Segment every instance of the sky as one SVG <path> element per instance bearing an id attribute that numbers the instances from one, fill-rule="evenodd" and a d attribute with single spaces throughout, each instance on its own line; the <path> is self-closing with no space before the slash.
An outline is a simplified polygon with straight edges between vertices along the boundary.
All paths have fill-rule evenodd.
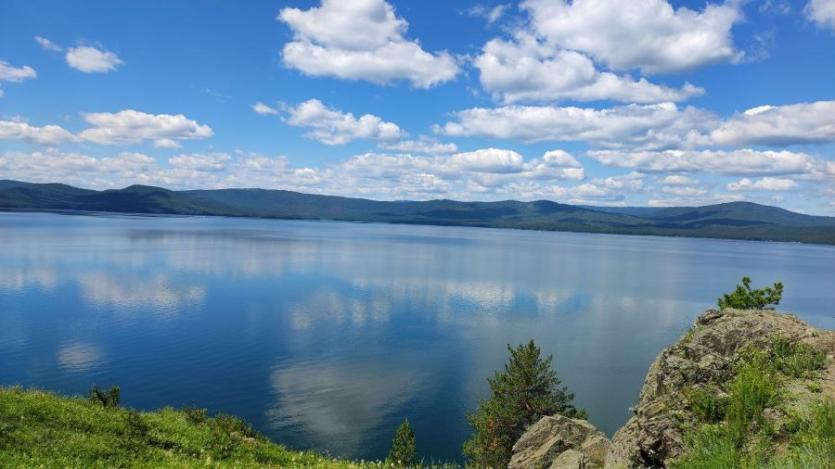
<path id="1" fill-rule="evenodd" d="M 703 205 L 744 199 L 813 214 L 835 215 L 835 0 L 729 0 L 724 2 L 648 0 L 487 0 L 145 1 L 4 0 L 0 5 L 0 179 L 63 183 L 102 190 L 143 183 L 175 189 L 257 187 L 379 199 L 548 200 L 576 204 L 631 206 Z"/>

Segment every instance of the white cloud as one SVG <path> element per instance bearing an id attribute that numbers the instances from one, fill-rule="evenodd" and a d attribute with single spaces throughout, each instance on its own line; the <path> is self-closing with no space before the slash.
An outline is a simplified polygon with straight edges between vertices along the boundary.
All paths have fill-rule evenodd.
<path id="1" fill-rule="evenodd" d="M 272 107 L 260 101 L 258 101 L 252 106 L 252 110 L 258 114 L 263 115 L 275 115 L 279 114 L 278 109 Z"/>
<path id="2" fill-rule="evenodd" d="M 680 107 L 672 103 L 618 106 L 600 109 L 565 106 L 507 106 L 495 108 L 472 108 L 453 113 L 454 120 L 434 127 L 435 133 L 451 136 L 474 136 L 531 141 L 581 141 L 599 147 L 640 149 L 649 150 L 762 145 L 760 146 L 783 147 L 795 144 L 822 143 L 835 142 L 835 100 L 777 106 L 760 106 L 732 116 L 724 120 L 709 111 L 693 107 Z"/>
<path id="3" fill-rule="evenodd" d="M 533 29 L 557 47 L 585 52 L 610 67 L 620 69 L 640 69 L 648 73 L 680 71 L 711 63 L 737 60 L 741 55 L 734 47 L 731 32 L 733 25 L 742 19 L 739 2 L 730 2 L 720 5 L 709 4 L 700 12 L 684 7 L 675 9 L 665 0 L 575 0 L 571 2 L 564 0 L 527 0 L 521 6 L 531 15 Z"/>
<path id="4" fill-rule="evenodd" d="M 0 140 L 12 139 L 21 140 L 31 143 L 46 145 L 54 145 L 65 142 L 77 139 L 72 133 L 61 127 L 56 125 L 48 125 L 41 127 L 33 126 L 25 122 L 19 121 L 0 120 Z"/>
<path id="5" fill-rule="evenodd" d="M 519 32 L 512 41 L 496 39 L 487 42 L 474 62 L 480 73 L 481 84 L 495 99 L 508 103 L 523 101 L 545 101 L 570 99 L 580 101 L 610 100 L 639 103 L 653 103 L 671 101 L 680 101 L 703 94 L 704 90 L 688 83 L 679 89 L 653 84 L 643 78 L 636 80 L 630 77 L 599 71 L 591 59 L 579 52 L 557 48 L 542 42 L 532 35 Z"/>
<path id="6" fill-rule="evenodd" d="M 522 171 L 524 160 L 521 154 L 514 151 L 494 148 L 488 148 L 469 152 L 455 154 L 450 159 L 451 164 L 465 171 L 469 171 L 493 173 L 513 173 Z"/>
<path id="7" fill-rule="evenodd" d="M 745 178 L 739 180 L 728 184 L 727 189 L 731 191 L 787 191 L 793 189 L 797 186 L 796 182 L 790 179 L 769 177 L 764 177 L 753 182 L 751 179 Z"/>
<path id="8" fill-rule="evenodd" d="M 63 51 L 63 48 L 44 37 L 35 35 L 33 39 L 39 44 L 41 48 L 45 50 L 58 52 Z"/>
<path id="9" fill-rule="evenodd" d="M 204 154 L 196 153 L 194 154 L 186 154 L 174 156 L 168 160 L 170 166 L 177 168 L 184 169 L 213 172 L 226 170 L 232 159 L 230 155 L 223 153 L 216 153 Z"/>
<path id="10" fill-rule="evenodd" d="M 323 0 L 320 6 L 305 10 L 294 8 L 283 8 L 277 17 L 292 29 L 294 36 L 293 40 L 284 46 L 282 55 L 285 65 L 312 76 L 328 76 L 346 79 L 364 80 L 381 84 L 399 80 L 407 80 L 417 88 L 427 88 L 453 79 L 459 70 L 454 58 L 446 52 L 431 53 L 424 50 L 417 41 L 409 41 L 404 36 L 409 24 L 403 19 L 397 17 L 392 6 L 384 0 Z"/>
<path id="11" fill-rule="evenodd" d="M 835 101 L 821 101 L 810 103 L 802 103 L 780 106 L 760 106 L 735 115 L 709 133 L 710 143 L 729 145 L 769 145 L 780 146 L 803 143 L 818 143 L 835 141 Z"/>
<path id="12" fill-rule="evenodd" d="M 809 18 L 820 26 L 829 28 L 835 30 L 835 0 L 810 0 L 805 10 L 806 13 Z"/>
<path id="13" fill-rule="evenodd" d="M 0 173 L 9 178 L 34 182 L 60 182 L 81 187 L 104 188 L 122 187 L 142 181 L 156 168 L 156 161 L 149 156 L 139 153 L 121 153 L 114 156 L 99 158 L 77 153 L 66 153 L 51 149 L 44 152 L 25 153 L 21 152 L 11 152 L 0 155 Z"/>
<path id="14" fill-rule="evenodd" d="M 501 4 L 490 7 L 490 6 L 480 4 L 472 7 L 467 10 L 467 14 L 474 17 L 483 18 L 488 24 L 492 24 L 499 20 L 507 11 L 511 6 L 508 4 Z"/>
<path id="15" fill-rule="evenodd" d="M 182 114 L 173 115 L 165 114 L 151 114 L 129 109 L 113 113 L 87 113 L 84 117 L 86 122 L 94 126 L 81 132 L 79 136 L 85 140 L 101 144 L 131 144 L 140 142 L 144 140 L 155 140 L 158 145 L 170 145 L 169 140 L 200 139 L 211 137 L 214 133 L 208 125 L 202 125 L 188 118 Z"/>
<path id="16" fill-rule="evenodd" d="M 582 166 L 576 158 L 569 153 L 563 150 L 552 150 L 545 153 L 542 158 L 545 163 L 555 166 L 561 166 L 575 168 L 581 168 Z"/>
<path id="17" fill-rule="evenodd" d="M 681 197 L 690 197 L 701 196 L 706 195 L 708 191 L 704 188 L 691 186 L 667 186 L 660 189 L 664 193 L 675 195 Z"/>
<path id="18" fill-rule="evenodd" d="M 700 150 L 634 151 L 616 151 L 608 150 L 587 152 L 588 156 L 605 165 L 654 172 L 705 172 L 734 175 L 748 175 L 761 174 L 765 175 L 808 174 L 816 172 L 820 166 L 820 161 L 807 154 L 787 151 L 759 151 L 747 149 L 737 150 Z"/>
<path id="19" fill-rule="evenodd" d="M 367 114 L 357 117 L 350 113 L 344 113 L 339 110 L 325 106 L 320 100 L 312 99 L 288 109 L 287 124 L 312 129 L 305 135 L 328 145 L 341 145 L 356 139 L 375 139 L 387 141 L 395 140 L 403 136 L 403 132 L 396 124 L 384 121 L 378 116 Z"/>
<path id="20" fill-rule="evenodd" d="M 21 82 L 28 79 L 33 79 L 37 77 L 36 71 L 31 67 L 27 65 L 20 67 L 16 67 L 3 60 L 0 60 L 0 80 L 12 82 Z"/>
<path id="21" fill-rule="evenodd" d="M 175 140 L 168 138 L 163 138 L 154 141 L 154 147 L 162 149 L 174 149 L 181 148 L 181 144 Z"/>
<path id="22" fill-rule="evenodd" d="M 668 175 L 662 180 L 662 184 L 670 186 L 686 186 L 696 184 L 698 181 L 683 175 Z"/>
<path id="23" fill-rule="evenodd" d="M 68 49 L 65 58 L 68 65 L 73 68 L 85 73 L 106 73 L 115 70 L 124 63 L 115 53 L 89 46 L 76 46 Z"/>
<path id="24" fill-rule="evenodd" d="M 418 140 L 402 140 L 394 142 L 381 141 L 378 146 L 384 149 L 402 153 L 431 154 L 431 155 L 453 153 L 457 152 L 459 147 L 454 143 L 442 143 L 422 135 Z"/>
<path id="25" fill-rule="evenodd" d="M 603 203 L 607 205 L 616 204 L 620 205 L 631 194 L 642 191 L 644 187 L 643 175 L 636 172 L 632 172 L 625 175 L 616 176 L 604 178 L 596 178 L 586 183 L 568 189 L 566 192 L 570 198 L 568 203 L 577 204 Z"/>
<path id="26" fill-rule="evenodd" d="M 499 149 L 485 149 L 445 156 L 423 156 L 365 153 L 321 168 L 295 167 L 283 156 L 273 157 L 256 154 L 199 153 L 175 155 L 162 162 L 141 153 L 120 153 L 114 156 L 98 157 L 52 150 L 31 153 L 17 152 L 0 153 L 0 172 L 4 177 L 35 182 L 62 182 L 79 186 L 99 189 L 124 187 L 136 183 L 162 186 L 177 189 L 243 187 L 273 188 L 313 193 L 366 197 L 381 199 L 419 199 L 442 198 L 494 200 L 512 198 L 530 200 L 544 197 L 551 198 L 567 196 L 569 189 L 559 185 L 564 182 L 581 180 L 584 176 L 583 167 L 569 154 L 556 151 L 527 160 L 514 151 Z"/>
<path id="27" fill-rule="evenodd" d="M 609 147 L 632 147 L 665 148 L 681 146 L 688 138 L 715 126 L 716 117 L 711 113 L 691 107 L 681 108 L 671 103 L 649 105 L 630 105 L 602 109 L 550 106 L 508 106 L 496 108 L 473 108 L 453 113 L 456 120 L 433 128 L 437 133 L 450 136 L 479 136 L 506 139 L 520 139 L 526 141 L 582 141 Z"/>

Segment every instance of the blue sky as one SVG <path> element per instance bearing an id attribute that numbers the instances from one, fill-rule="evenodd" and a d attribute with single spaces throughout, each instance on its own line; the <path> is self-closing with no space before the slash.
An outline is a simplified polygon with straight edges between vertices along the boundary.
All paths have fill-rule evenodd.
<path id="1" fill-rule="evenodd" d="M 706 2 L 653 0 L 401 1 L 374 0 L 143 2 L 7 0 L 0 5 L 0 178 L 66 183 L 93 188 L 114 188 L 139 183 L 175 188 L 262 187 L 385 199 L 455 198 L 468 200 L 537 199 L 604 205 L 698 205 L 745 199 L 817 214 L 835 213 L 835 0 Z"/>

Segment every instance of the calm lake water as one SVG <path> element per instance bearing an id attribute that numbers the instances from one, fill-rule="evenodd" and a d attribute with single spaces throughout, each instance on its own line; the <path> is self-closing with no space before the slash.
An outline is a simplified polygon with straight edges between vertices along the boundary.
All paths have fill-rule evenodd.
<path id="1" fill-rule="evenodd" d="M 465 416 L 488 391 L 486 379 L 506 361 L 506 346 L 533 339 L 555 358 L 555 368 L 598 427 L 610 434 L 627 419 L 647 369 L 657 353 L 683 333 L 696 317 L 746 274 L 758 285 L 782 280 L 786 286 L 783 308 L 820 327 L 835 328 L 835 248 L 791 244 L 442 227 L 185 217 L 146 217 L 0 213 L 0 383 L 41 387 L 65 393 L 86 393 L 91 385 L 121 385 L 125 405 L 143 409 L 172 406 L 198 406 L 243 417 L 268 436 L 293 448 L 313 448 L 344 457 L 384 458 L 395 426 L 406 416 L 412 423 L 422 456 L 456 460 L 469 431 Z"/>

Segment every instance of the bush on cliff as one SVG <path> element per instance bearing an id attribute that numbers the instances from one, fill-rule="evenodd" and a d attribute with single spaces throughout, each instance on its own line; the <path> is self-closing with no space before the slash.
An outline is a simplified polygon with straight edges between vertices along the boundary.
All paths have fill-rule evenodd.
<path id="1" fill-rule="evenodd" d="M 540 350 L 532 340 L 527 344 L 522 344 L 515 348 L 508 346 L 510 358 L 503 372 L 496 372 L 493 378 L 487 378 L 492 393 L 490 398 L 482 402 L 478 409 L 467 417 L 473 428 L 473 435 L 464 445 L 464 453 L 471 464 L 480 467 L 506 467 L 512 455 L 512 446 L 524 432 L 527 427 L 546 415 L 561 414 L 568 417 L 585 417 L 585 412 L 576 408 L 573 404 L 574 395 L 563 386 L 552 366 L 552 357 L 543 358 Z"/>
<path id="2" fill-rule="evenodd" d="M 718 301 L 718 307 L 721 309 L 773 309 L 772 305 L 778 305 L 781 300 L 783 289 L 783 284 L 779 282 L 774 283 L 772 287 L 768 287 L 760 289 L 752 289 L 750 285 L 752 281 L 750 277 L 745 276 L 732 293 L 724 294 Z"/>

